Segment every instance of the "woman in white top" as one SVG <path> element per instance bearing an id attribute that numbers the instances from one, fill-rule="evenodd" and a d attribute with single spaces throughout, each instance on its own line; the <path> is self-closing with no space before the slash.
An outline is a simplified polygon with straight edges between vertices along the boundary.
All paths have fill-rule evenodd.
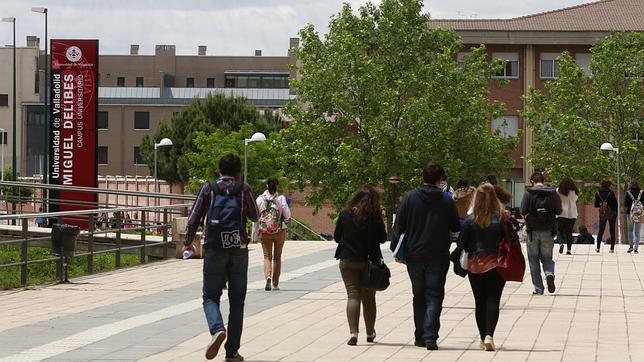
<path id="1" fill-rule="evenodd" d="M 558 185 L 557 191 L 561 200 L 562 206 L 562 213 L 557 217 L 558 239 L 560 244 L 559 253 L 563 253 L 564 247 L 564 242 L 567 246 L 567 255 L 571 255 L 571 245 L 573 241 L 573 227 L 578 216 L 578 212 L 576 202 L 580 191 L 570 177 L 564 177 Z"/>
<path id="2" fill-rule="evenodd" d="M 256 200 L 260 215 L 259 219 L 254 228 L 261 238 L 262 247 L 264 256 L 264 272 L 266 280 L 265 291 L 279 290 L 279 279 L 281 271 L 281 256 L 286 237 L 286 226 L 283 222 L 291 218 L 291 213 L 286 199 L 283 195 L 279 195 L 277 191 L 278 181 L 275 177 L 270 177 L 267 181 L 268 189 L 261 195 Z"/>

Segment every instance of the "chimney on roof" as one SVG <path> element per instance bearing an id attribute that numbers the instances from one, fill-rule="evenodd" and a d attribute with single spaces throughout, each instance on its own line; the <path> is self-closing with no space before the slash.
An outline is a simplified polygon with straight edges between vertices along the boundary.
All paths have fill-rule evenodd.
<path id="1" fill-rule="evenodd" d="M 205 56 L 207 51 L 207 46 L 203 45 L 199 45 L 201 46 L 198 46 L 198 55 L 201 56 Z"/>
<path id="2" fill-rule="evenodd" d="M 130 55 L 138 55 L 139 53 L 139 45 L 135 44 L 131 44 L 130 47 Z"/>
<path id="3" fill-rule="evenodd" d="M 37 36 L 28 36 L 27 35 L 26 40 L 27 47 L 32 47 L 39 48 L 39 44 L 40 40 Z"/>
<path id="4" fill-rule="evenodd" d="M 262 50 L 258 49 L 256 49 L 255 52 L 255 56 L 262 56 Z"/>

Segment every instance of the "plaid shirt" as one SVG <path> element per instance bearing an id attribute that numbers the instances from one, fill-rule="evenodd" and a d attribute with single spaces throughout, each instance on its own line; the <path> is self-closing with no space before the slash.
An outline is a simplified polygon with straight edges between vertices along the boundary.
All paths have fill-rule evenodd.
<path id="1" fill-rule="evenodd" d="M 206 181 L 202 186 L 197 198 L 194 203 L 190 212 L 186 228 L 186 237 L 184 241 L 184 245 L 190 245 L 194 240 L 198 227 L 202 225 L 207 214 L 212 201 L 210 184 Z M 243 189 L 237 196 L 241 206 L 242 220 L 242 225 L 246 225 L 248 219 L 254 222 L 258 221 L 259 213 L 251 188 L 248 184 L 244 184 Z M 220 189 L 228 189 L 232 187 L 236 179 L 230 176 L 222 176 L 216 181 Z M 247 244 L 249 240 L 246 232 L 246 228 L 241 229 L 242 241 Z"/>

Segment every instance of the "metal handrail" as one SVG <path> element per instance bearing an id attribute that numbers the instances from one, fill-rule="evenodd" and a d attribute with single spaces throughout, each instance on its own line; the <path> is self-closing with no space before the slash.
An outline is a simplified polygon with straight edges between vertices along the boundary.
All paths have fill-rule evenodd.
<path id="1" fill-rule="evenodd" d="M 185 204 L 177 204 L 158 206 L 140 206 L 117 208 L 110 208 L 90 209 L 66 211 L 57 212 L 39 213 L 8 214 L 0 215 L 0 221 L 4 220 L 19 219 L 27 219 L 41 216 L 44 217 L 56 217 L 65 216 L 84 215 L 105 213 L 114 212 L 143 211 L 155 211 L 159 212 L 165 209 L 181 209 L 187 207 L 191 207 L 193 203 L 187 203 Z"/>

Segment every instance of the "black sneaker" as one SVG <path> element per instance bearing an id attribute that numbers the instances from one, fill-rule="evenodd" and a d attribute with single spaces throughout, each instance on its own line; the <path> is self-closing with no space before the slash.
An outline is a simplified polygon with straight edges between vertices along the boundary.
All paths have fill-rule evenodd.
<path id="1" fill-rule="evenodd" d="M 270 277 L 266 279 L 265 291 L 271 291 L 271 279 Z"/>
<path id="2" fill-rule="evenodd" d="M 630 246 L 627 251 L 627 253 L 631 253 L 633 250 L 632 246 L 631 248 Z"/>
<path id="3" fill-rule="evenodd" d="M 244 361 L 243 355 L 242 357 L 239 353 L 234 354 L 236 355 L 228 356 L 228 354 L 225 358 L 225 361 Z"/>
<path id="4" fill-rule="evenodd" d="M 535 290 L 532 293 L 532 295 L 543 295 L 544 293 L 543 291 Z"/>
<path id="5" fill-rule="evenodd" d="M 414 346 L 419 347 L 426 347 L 426 345 L 425 341 L 421 340 L 415 340 L 414 345 Z"/>
<path id="6" fill-rule="evenodd" d="M 554 275 L 548 275 L 547 277 L 546 275 L 546 280 L 549 293 L 553 293 L 555 292 Z"/>
<path id="7" fill-rule="evenodd" d="M 357 337 L 353 336 L 348 340 L 347 345 L 354 346 L 358 345 L 357 344 Z"/>
<path id="8" fill-rule="evenodd" d="M 426 349 L 429 350 L 438 350 L 437 342 L 431 340 L 426 342 Z"/>
<path id="9" fill-rule="evenodd" d="M 634 254 L 638 254 L 638 251 L 636 250 L 635 249 Z"/>
<path id="10" fill-rule="evenodd" d="M 564 250 L 564 244 L 560 244 L 559 251 L 560 254 L 562 254 Z"/>
<path id="11" fill-rule="evenodd" d="M 567 255 L 571 255 L 571 251 L 567 251 L 566 254 Z"/>

